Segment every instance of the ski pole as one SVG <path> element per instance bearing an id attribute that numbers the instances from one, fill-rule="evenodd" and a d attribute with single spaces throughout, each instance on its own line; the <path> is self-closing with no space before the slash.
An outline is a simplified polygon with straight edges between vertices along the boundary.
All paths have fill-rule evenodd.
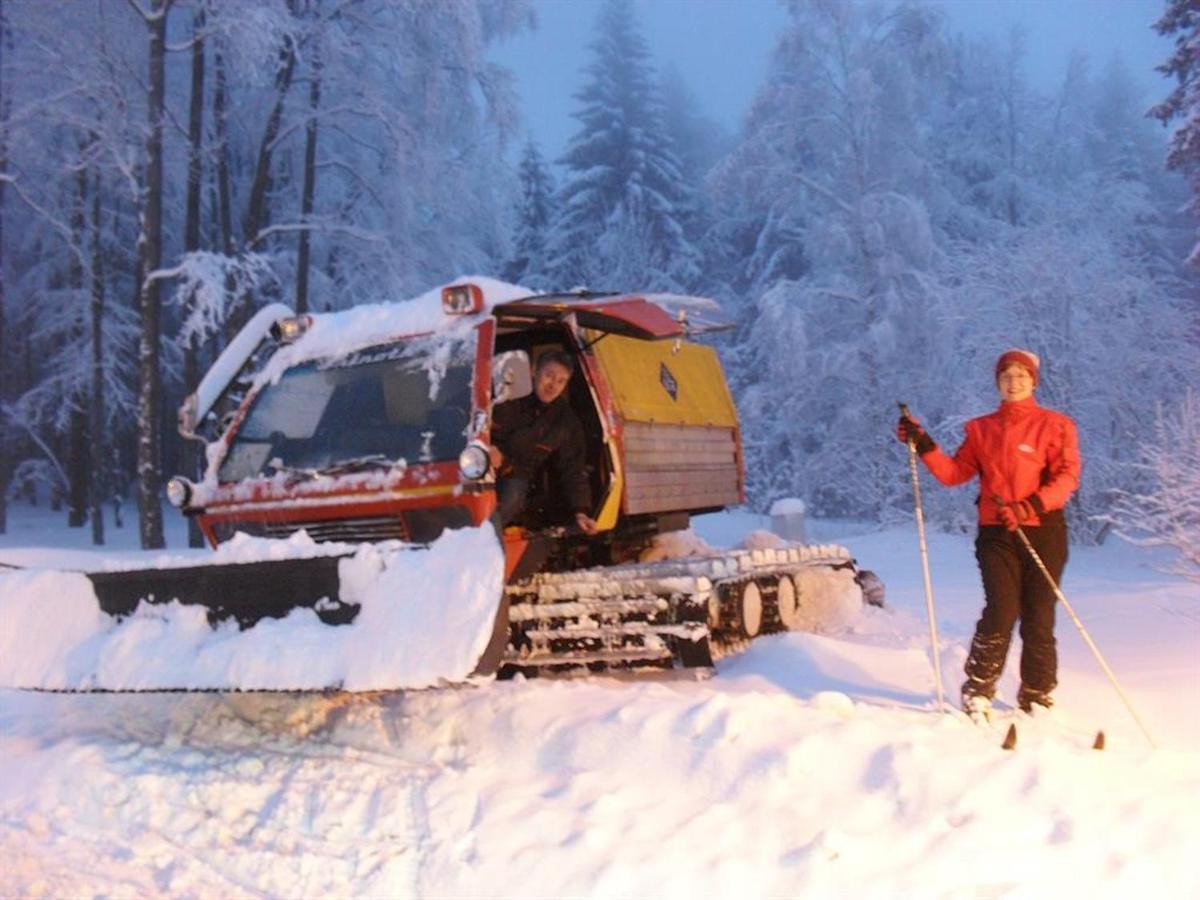
<path id="1" fill-rule="evenodd" d="M 915 516 L 918 532 L 928 620 L 939 713 L 944 713 L 944 698 L 940 664 L 940 656 L 926 539 L 917 463 L 916 439 L 910 436 L 907 441 L 908 453 L 915 508 Z M 906 418 L 911 418 L 907 405 L 901 402 L 899 406 L 901 415 Z"/>
<path id="2" fill-rule="evenodd" d="M 1024 530 L 1018 526 L 1016 532 L 1027 551 L 1063 606 L 1067 611 L 1075 625 L 1132 716 L 1147 739 L 1152 749 L 1157 749 L 1157 745 L 1141 718 L 1123 690 L 1116 677 L 1091 637 L 1032 544 Z M 1005 501 L 995 498 L 997 505 L 1003 505 Z"/>

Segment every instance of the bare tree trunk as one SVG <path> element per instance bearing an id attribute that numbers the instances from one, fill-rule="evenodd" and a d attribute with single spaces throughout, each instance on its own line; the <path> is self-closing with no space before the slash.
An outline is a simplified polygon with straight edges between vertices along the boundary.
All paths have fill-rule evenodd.
<path id="1" fill-rule="evenodd" d="M 203 37 L 205 22 L 205 9 L 201 5 L 194 13 L 188 138 L 189 146 L 184 246 L 186 253 L 200 248 L 201 223 L 202 147 L 205 79 L 206 73 Z"/>
<path id="2" fill-rule="evenodd" d="M 93 180 L 92 205 L 91 306 L 91 384 L 89 410 L 89 469 L 91 473 L 90 496 L 90 513 L 93 544 L 99 546 L 105 543 L 102 505 L 106 483 L 103 472 L 107 449 L 105 430 L 103 362 L 104 273 L 101 234 L 101 178 L 97 168 Z"/>
<path id="3" fill-rule="evenodd" d="M 88 465 L 87 415 L 85 409 L 86 395 L 81 387 L 72 391 L 71 396 L 65 398 L 70 406 L 68 425 L 66 456 L 68 519 L 68 527 L 83 527 L 87 520 L 87 505 L 89 492 Z M 76 176 L 76 198 L 71 219 L 71 238 L 80 253 L 72 259 L 68 284 L 81 304 L 84 282 L 84 274 L 82 262 L 82 249 L 86 243 L 86 212 L 88 196 L 88 171 L 83 161 L 90 153 L 90 148 L 85 142 L 81 147 L 81 160 Z M 71 325 L 70 338 L 73 345 L 82 343 L 84 332 L 81 320 Z"/>
<path id="4" fill-rule="evenodd" d="M 254 176 L 251 185 L 246 214 L 243 221 L 243 248 L 248 251 L 254 249 L 268 217 L 268 194 L 271 181 L 271 170 L 275 142 L 281 126 L 284 104 L 294 78 L 296 63 L 296 50 L 294 37 L 289 34 L 284 36 L 284 46 L 281 50 L 281 67 L 275 78 L 275 97 L 259 147 Z M 229 327 L 235 331 L 247 322 L 252 312 L 252 298 L 248 292 L 235 301 L 236 307 L 229 317 Z"/>
<path id="5" fill-rule="evenodd" d="M 161 321 L 161 289 L 157 274 L 162 256 L 163 152 L 163 120 L 165 101 L 165 43 L 167 10 L 171 0 L 150 0 L 150 12 L 146 20 L 149 42 L 147 163 L 139 250 L 143 263 L 139 302 L 141 323 L 138 364 L 138 419 L 137 464 L 140 535 L 142 549 L 158 549 L 164 546 L 162 513 L 159 496 L 161 476 L 161 377 L 159 355 Z"/>
<path id="6" fill-rule="evenodd" d="M 222 55 L 219 50 L 215 54 L 215 86 L 213 100 L 213 112 L 217 144 L 217 203 L 222 252 L 227 256 L 232 256 L 234 252 L 232 217 L 232 199 L 229 168 L 229 152 L 227 135 L 226 86 L 225 69 Z M 227 344 L 232 339 L 236 330 L 232 308 L 226 318 L 223 335 Z M 227 297 L 232 285 L 226 283 Z"/>
<path id="7" fill-rule="evenodd" d="M 185 253 L 200 249 L 201 221 L 202 153 L 205 67 L 203 36 L 205 13 L 204 6 L 196 9 L 193 21 L 193 34 L 189 123 L 189 149 L 184 242 Z M 187 341 L 183 356 L 183 368 L 184 394 L 188 395 L 195 391 L 199 380 L 199 340 L 194 334 Z M 179 464 L 181 472 L 194 480 L 199 476 L 202 458 L 197 441 L 185 440 L 180 445 Z M 203 536 L 194 518 L 188 518 L 188 541 L 191 548 L 204 546 Z M 184 311 L 185 319 L 194 311 L 194 297 L 188 296 Z"/>
<path id="8" fill-rule="evenodd" d="M 256 245 L 260 230 L 266 220 L 268 190 L 270 183 L 270 171 L 273 158 L 274 144 L 281 126 L 284 104 L 294 77 L 296 61 L 295 41 L 291 35 L 285 35 L 285 44 L 281 52 L 281 67 L 275 79 L 275 99 L 259 147 L 254 177 L 252 182 L 243 230 L 244 247 L 251 249 Z"/>
<path id="9" fill-rule="evenodd" d="M 224 63 L 220 51 L 215 54 L 215 66 L 216 82 L 213 99 L 213 111 L 217 141 L 217 161 L 218 207 L 220 225 L 222 253 L 232 256 L 234 249 L 232 219 L 232 199 L 228 159 L 228 124 L 226 104 L 227 93 Z"/>
<path id="10" fill-rule="evenodd" d="M 4 0 L 0 0 L 0 402 L 8 401 L 13 381 L 6 344 L 7 334 L 5 312 L 4 245 L 3 240 L 4 206 L 7 168 L 7 126 L 9 115 L 9 102 L 6 90 L 7 84 L 3 78 L 3 52 L 8 39 L 8 28 Z M 7 419 L 0 415 L 0 536 L 7 532 L 7 493 L 14 465 L 14 441 Z"/>
<path id="11" fill-rule="evenodd" d="M 319 43 L 315 41 L 312 52 L 312 74 L 309 97 L 310 113 L 306 128 L 306 138 L 301 216 L 302 228 L 300 233 L 297 262 L 296 313 L 307 313 L 308 307 L 310 256 L 311 218 L 314 205 L 316 152 L 318 132 L 318 114 L 320 99 L 322 69 Z"/>

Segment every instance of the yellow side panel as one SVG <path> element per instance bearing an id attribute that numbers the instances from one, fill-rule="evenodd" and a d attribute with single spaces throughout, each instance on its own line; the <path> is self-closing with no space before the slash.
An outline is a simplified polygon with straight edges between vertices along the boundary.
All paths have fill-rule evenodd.
<path id="1" fill-rule="evenodd" d="M 592 348 L 613 393 L 618 412 L 625 420 L 668 424 L 736 427 L 738 423 L 736 409 L 726 384 L 717 353 L 711 347 L 681 342 L 676 353 L 674 340 L 645 341 L 610 334 L 599 340 Z"/>

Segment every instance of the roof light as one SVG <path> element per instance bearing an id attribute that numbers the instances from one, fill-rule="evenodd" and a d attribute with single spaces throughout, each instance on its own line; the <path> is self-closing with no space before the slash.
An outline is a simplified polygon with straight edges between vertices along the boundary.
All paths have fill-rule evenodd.
<path id="1" fill-rule="evenodd" d="M 296 341 L 311 327 L 313 320 L 310 315 L 299 315 L 295 316 L 279 319 L 272 328 L 272 332 L 276 339 L 284 343 L 291 343 Z"/>
<path id="2" fill-rule="evenodd" d="M 480 312 L 483 307 L 483 291 L 477 284 L 467 284 L 446 286 L 442 290 L 442 302 L 444 313 L 456 315 L 464 315 Z"/>

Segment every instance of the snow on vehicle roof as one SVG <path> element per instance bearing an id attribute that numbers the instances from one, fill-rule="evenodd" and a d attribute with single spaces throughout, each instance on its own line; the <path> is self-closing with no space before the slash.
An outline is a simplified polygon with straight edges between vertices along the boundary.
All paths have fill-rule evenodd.
<path id="1" fill-rule="evenodd" d="M 312 327 L 293 345 L 292 360 L 327 357 L 399 336 L 438 333 L 465 333 L 490 315 L 496 305 L 540 296 L 539 292 L 492 278 L 476 275 L 459 277 L 409 300 L 360 305 L 344 311 L 314 314 Z M 479 313 L 464 315 L 447 314 L 442 308 L 442 291 L 444 287 L 468 283 L 478 286 L 483 292 L 483 307 Z M 637 295 L 671 312 L 682 308 L 719 312 L 720 305 L 710 298 L 664 293 Z"/>
<path id="2" fill-rule="evenodd" d="M 295 342 L 275 354 L 256 379 L 256 386 L 278 379 L 284 370 L 300 362 L 313 359 L 336 357 L 366 346 L 403 336 L 435 333 L 463 337 L 488 316 L 494 305 L 536 294 L 530 289 L 483 276 L 462 276 L 408 300 L 365 304 L 337 312 L 312 314 L 312 326 Z M 442 308 L 442 288 L 466 283 L 477 285 L 483 292 L 483 309 L 478 313 L 466 315 L 447 314 Z"/>
<path id="3" fill-rule="evenodd" d="M 459 277 L 408 300 L 359 305 L 344 311 L 313 314 L 311 327 L 294 343 L 276 353 L 256 379 L 256 386 L 277 380 L 284 370 L 302 361 L 339 356 L 369 345 L 408 335 L 434 334 L 464 338 L 500 304 L 540 296 L 540 292 L 485 276 L 472 275 Z M 442 305 L 442 288 L 469 283 L 478 286 L 484 295 L 481 312 L 467 315 L 446 314 Z M 674 315 L 685 307 L 694 314 L 719 312 L 720 305 L 710 298 L 663 293 L 637 295 Z"/>

